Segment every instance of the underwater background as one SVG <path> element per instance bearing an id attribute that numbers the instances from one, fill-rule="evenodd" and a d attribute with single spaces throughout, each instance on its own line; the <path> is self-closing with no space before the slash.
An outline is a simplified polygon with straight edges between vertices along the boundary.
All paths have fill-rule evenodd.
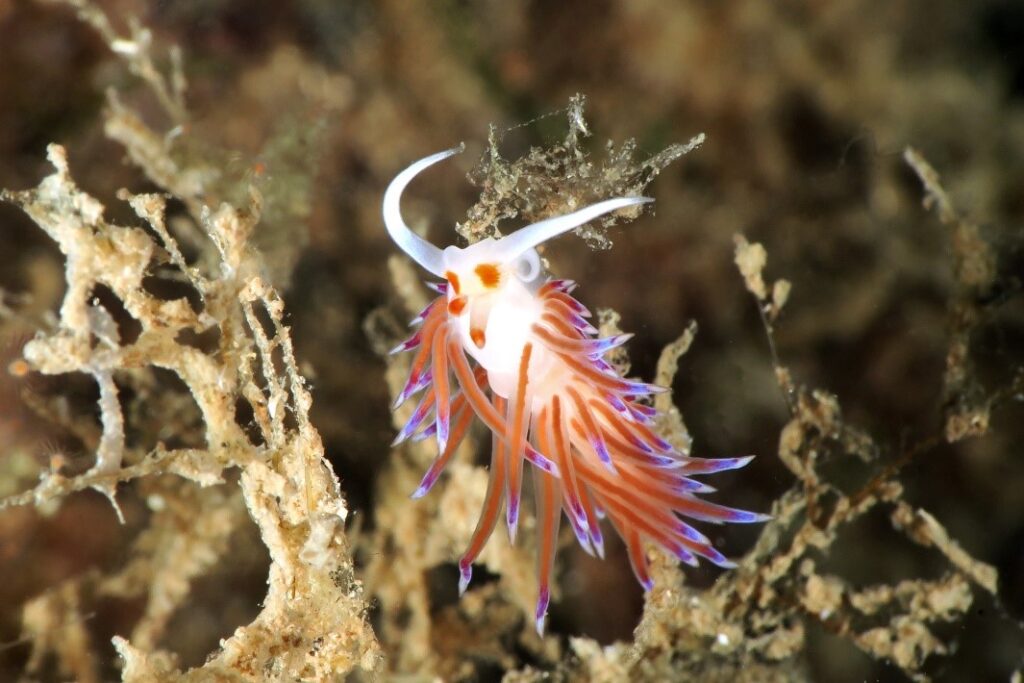
<path id="1" fill-rule="evenodd" d="M 93 329 L 73 362 L 46 364 L 58 345 L 32 350 L 33 341 L 71 328 L 59 313 L 68 283 L 80 278 L 53 237 L 69 204 L 40 219 L 39 196 L 5 195 L 0 217 L 0 498 L 36 491 L 0 506 L 0 680 L 216 680 L 229 670 L 241 680 L 595 680 L 1020 681 L 1024 663 L 1024 4 L 1007 0 L 792 1 L 376 2 L 202 0 L 190 2 L 0 0 L 0 189 L 25 191 L 52 173 L 46 145 L 62 145 L 76 186 L 102 204 L 109 225 L 134 226 L 157 246 L 140 263 L 146 302 L 186 301 L 203 325 L 168 338 L 242 379 L 227 397 L 230 447 L 210 443 L 211 415 L 183 373 L 190 361 L 122 357 L 113 371 L 126 475 L 115 496 L 125 521 L 87 477 L 112 432 L 96 359 L 169 322 L 166 311 L 137 316 L 104 245 L 122 239 L 110 226 L 92 229 L 97 262 L 113 269 L 85 283 Z M 745 469 L 712 477 L 713 501 L 776 515 L 768 526 L 700 527 L 740 569 L 684 568 L 659 559 L 657 586 L 646 600 L 613 533 L 605 562 L 586 556 L 564 527 L 546 639 L 533 633 L 533 537 L 528 524 L 513 550 L 497 532 L 466 596 L 458 599 L 456 561 L 474 524 L 485 485 L 483 438 L 476 438 L 424 501 L 408 500 L 433 453 L 430 443 L 392 450 L 397 419 L 389 410 L 407 361 L 386 356 L 428 293 L 383 230 L 379 201 L 391 177 L 416 159 L 462 142 L 467 153 L 415 180 L 403 204 L 407 221 L 439 245 L 461 243 L 496 226 L 505 233 L 567 202 L 602 200 L 620 181 L 638 183 L 657 204 L 638 219 L 548 244 L 543 253 L 553 273 L 580 283 L 575 295 L 612 327 L 636 334 L 626 347 L 631 377 L 670 379 L 677 419 L 664 433 L 692 439 L 695 456 L 758 455 Z M 323 498 L 346 513 L 323 547 L 345 609 L 282 637 L 281 644 L 226 654 L 219 641 L 267 616 L 268 566 L 289 567 L 277 551 L 307 549 L 321 518 L 281 501 L 311 495 L 282 483 L 277 543 L 250 485 L 257 465 L 296 479 L 283 454 L 304 454 L 303 468 L 325 456 L 340 484 L 340 498 L 325 474 Z M 186 473 L 145 460 L 160 449 L 192 449 L 201 463 Z M 289 592 L 265 632 L 285 633 L 304 618 L 287 610 Z M 243 231 L 237 262 L 212 231 L 230 223 Z M 205 292 L 189 269 L 224 282 L 234 262 L 238 288 Z M 273 415 L 275 375 L 290 386 L 286 416 Z M 126 199 L 152 193 L 167 204 L 144 215 Z M 154 226 L 157 213 L 181 246 L 181 263 Z M 327 612 L 333 603 L 314 577 L 308 599 Z M 245 370 L 269 337 L 261 371 Z M 258 282 L 266 312 L 247 309 Z M 679 146 L 702 132 L 705 140 L 683 156 Z M 347 628 L 327 661 L 317 653 Z M 303 408 L 300 374 L 306 378 L 313 407 Z M 95 331 L 114 323 L 114 341 Z M 116 634 L 138 650 L 110 644 Z"/>

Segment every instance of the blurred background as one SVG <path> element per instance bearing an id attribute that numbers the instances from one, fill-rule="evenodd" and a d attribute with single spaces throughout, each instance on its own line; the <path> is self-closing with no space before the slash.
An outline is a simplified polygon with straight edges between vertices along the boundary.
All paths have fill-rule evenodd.
<path id="1" fill-rule="evenodd" d="M 466 179 L 495 125 L 506 159 L 564 139 L 569 98 L 583 93 L 591 136 L 583 143 L 599 161 L 608 142 L 635 138 L 640 158 L 704 131 L 705 145 L 669 166 L 647 191 L 658 200 L 654 213 L 609 232 L 614 248 L 594 251 L 582 239 L 564 238 L 546 253 L 558 275 L 577 279 L 582 302 L 621 313 L 634 373 L 650 380 L 660 350 L 696 319 L 700 330 L 676 377 L 675 396 L 700 455 L 760 454 L 752 466 L 714 481 L 730 505 L 765 511 L 794 481 L 776 457 L 780 429 L 788 419 L 758 312 L 733 263 L 733 235 L 742 232 L 768 249 L 767 277 L 791 280 L 793 294 L 775 327 L 778 353 L 797 383 L 836 394 L 846 421 L 874 437 L 883 463 L 909 444 L 941 433 L 950 398 L 942 389 L 955 284 L 950 230 L 922 206 L 922 185 L 901 157 L 906 146 L 917 148 L 937 170 L 957 209 L 977 225 L 995 257 L 995 280 L 977 299 L 983 313 L 970 337 L 973 400 L 993 402 L 987 434 L 927 450 L 902 472 L 906 501 L 931 512 L 970 553 L 1000 570 L 999 600 L 979 594 L 968 618 L 938 633 L 955 648 L 925 668 L 936 680 L 1009 680 L 1024 651 L 1024 406 L 1005 390 L 1024 364 L 1024 3 L 1007 0 L 920 0 L 815 2 L 602 0 L 594 2 L 380 2 L 199 0 L 188 2 L 97 2 L 120 28 L 135 16 L 153 31 L 154 44 L 181 46 L 190 115 L 185 135 L 229 173 L 280 194 L 259 241 L 288 305 L 299 357 L 314 386 L 314 417 L 362 535 L 374 532 L 376 484 L 389 462 L 393 432 L 383 360 L 374 351 L 363 322 L 381 308 L 405 319 L 385 263 L 395 252 L 379 219 L 379 199 L 391 176 L 415 159 L 465 140 L 469 153 L 417 180 L 404 206 L 439 245 L 457 241 L 453 228 L 481 191 Z M 102 130 L 109 87 L 158 125 L 164 115 L 93 30 L 63 3 L 0 0 L 0 188 L 27 189 L 47 173 L 45 145 L 65 144 L 77 182 L 107 206 L 109 218 L 128 224 L 138 222 L 114 194 L 154 189 Z M 100 494 L 78 493 L 53 510 L 13 509 L 0 512 L 0 679 L 16 680 L 29 654 L 19 643 L 21 603 L 63 580 L 124 563 L 127 545 L 144 522 L 145 506 L 130 489 L 122 495 L 128 523 L 121 527 Z M 56 458 L 78 472 L 93 462 L 77 437 L 45 418 L 54 412 L 94 420 L 95 387 L 83 377 L 57 380 L 6 373 L 0 377 L 0 496 L 26 488 Z M 54 245 L 16 208 L 0 204 L 0 280 L 5 306 L 19 313 L 3 322 L 0 359 L 6 368 L 63 295 L 63 260 Z M 583 633 L 605 643 L 631 639 L 643 602 L 620 546 L 602 564 L 573 549 L 560 555 L 562 599 L 553 605 L 549 628 L 559 639 Z M 252 531 L 232 540 L 238 560 L 199 583 L 164 645 L 194 666 L 237 626 L 252 618 L 265 591 L 266 561 Z M 938 576 L 944 564 L 894 532 L 887 515 L 878 511 L 848 527 L 821 566 L 859 586 Z M 902 673 L 809 624 L 806 669 L 818 681 L 904 680 Z M 113 661 L 110 636 L 127 631 L 141 606 L 102 600 L 87 614 L 96 649 Z M 458 676 L 493 681 L 506 666 L 532 662 L 479 654 Z M 740 557 L 757 538 L 757 528 L 721 528 L 712 536 L 727 555 Z M 452 567 L 438 567 L 439 605 L 451 601 Z M 720 572 L 706 568 L 686 573 L 692 585 L 709 586 Z M 135 415 L 138 430 L 162 417 Z M 370 561 L 356 552 L 357 572 Z"/>

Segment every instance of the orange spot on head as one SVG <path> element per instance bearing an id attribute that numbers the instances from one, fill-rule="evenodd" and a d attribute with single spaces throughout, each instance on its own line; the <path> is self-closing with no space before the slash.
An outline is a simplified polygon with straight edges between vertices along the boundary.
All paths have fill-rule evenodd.
<path id="1" fill-rule="evenodd" d="M 466 307 L 467 301 L 466 297 L 460 296 L 449 301 L 448 306 L 448 312 L 453 315 L 460 315 Z"/>
<path id="2" fill-rule="evenodd" d="M 483 348 L 486 342 L 485 334 L 483 329 L 475 327 L 470 329 L 470 336 L 472 340 L 478 348 Z"/>
<path id="3" fill-rule="evenodd" d="M 475 269 L 475 273 L 485 287 L 489 288 L 493 288 L 497 287 L 500 281 L 501 274 L 498 268 L 495 264 L 486 263 L 478 265 Z"/>
<path id="4" fill-rule="evenodd" d="M 458 296 L 460 293 L 460 282 L 458 276 L 454 272 L 450 271 L 446 271 L 445 278 L 450 284 L 454 293 Z"/>

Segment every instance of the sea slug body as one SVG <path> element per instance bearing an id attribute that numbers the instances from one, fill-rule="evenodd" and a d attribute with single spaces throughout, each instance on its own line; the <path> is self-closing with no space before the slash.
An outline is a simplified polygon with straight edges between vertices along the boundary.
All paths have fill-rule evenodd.
<path id="1" fill-rule="evenodd" d="M 571 295 L 577 285 L 544 274 L 536 246 L 609 212 L 653 201 L 642 197 L 612 198 L 563 216 L 543 220 L 497 240 L 489 238 L 463 248 L 451 246 L 441 250 L 412 232 L 402 218 L 398 204 L 405 186 L 422 170 L 462 150 L 457 148 L 424 158 L 397 175 L 384 194 L 383 215 L 390 236 L 407 255 L 442 281 L 430 284 L 439 295 L 412 323 L 419 329 L 392 352 L 416 351 L 409 376 L 393 407 L 422 392 L 418 405 L 394 442 L 435 437 L 440 452 L 412 497 L 426 496 L 475 420 L 483 422 L 492 434 L 490 481 L 481 516 L 460 562 L 460 594 L 469 586 L 473 564 L 504 511 L 510 539 L 515 540 L 525 463 L 533 475 L 539 545 L 537 556 L 539 587 L 534 625 L 542 635 L 548 607 L 558 529 L 563 512 L 584 551 L 604 557 L 601 520 L 606 518 L 625 542 L 634 573 L 646 590 L 652 587 L 642 540 L 651 540 L 687 564 L 695 565 L 700 556 L 723 568 L 733 566 L 706 537 L 680 517 L 709 522 L 755 523 L 768 517 L 707 502 L 697 495 L 715 490 L 692 477 L 743 467 L 752 457 L 700 459 L 678 451 L 651 428 L 656 412 L 640 399 L 666 389 L 621 377 L 602 357 L 631 338 L 630 334 L 598 339 L 587 309 Z"/>

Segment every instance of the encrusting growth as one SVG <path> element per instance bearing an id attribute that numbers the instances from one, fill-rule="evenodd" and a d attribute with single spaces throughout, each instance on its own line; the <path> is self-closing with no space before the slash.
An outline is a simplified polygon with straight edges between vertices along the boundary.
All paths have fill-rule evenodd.
<path id="1" fill-rule="evenodd" d="M 752 457 L 699 459 L 680 452 L 650 429 L 657 412 L 639 399 L 666 389 L 622 377 L 602 356 L 625 343 L 632 335 L 598 338 L 588 310 L 572 296 L 574 282 L 549 278 L 543 271 L 535 246 L 609 212 L 653 201 L 643 197 L 623 197 L 600 202 L 575 212 L 535 223 L 499 240 L 488 238 L 462 249 L 451 246 L 442 251 L 411 231 L 400 216 L 399 199 L 406 185 L 423 169 L 462 150 L 458 147 L 420 160 L 398 175 L 384 194 L 383 215 L 390 236 L 413 260 L 444 281 L 429 284 L 440 295 L 411 322 L 419 330 L 392 353 L 416 350 L 408 380 L 393 407 L 423 391 L 419 404 L 394 441 L 436 438 L 440 452 L 412 497 L 420 498 L 430 490 L 476 418 L 492 432 L 490 480 L 481 516 L 460 564 L 460 594 L 468 588 L 473 565 L 504 510 L 510 539 L 515 541 L 525 460 L 532 466 L 537 510 L 539 595 L 535 615 L 536 630 L 542 634 L 549 601 L 556 541 L 563 511 L 584 551 L 603 557 L 604 543 L 600 522 L 605 517 L 625 541 L 633 570 L 645 590 L 653 587 L 641 541 L 652 540 L 681 561 L 695 566 L 700 556 L 724 568 L 733 566 L 703 534 L 679 517 L 709 522 L 754 523 L 768 517 L 711 503 L 696 496 L 715 490 L 692 477 L 743 467 Z"/>

